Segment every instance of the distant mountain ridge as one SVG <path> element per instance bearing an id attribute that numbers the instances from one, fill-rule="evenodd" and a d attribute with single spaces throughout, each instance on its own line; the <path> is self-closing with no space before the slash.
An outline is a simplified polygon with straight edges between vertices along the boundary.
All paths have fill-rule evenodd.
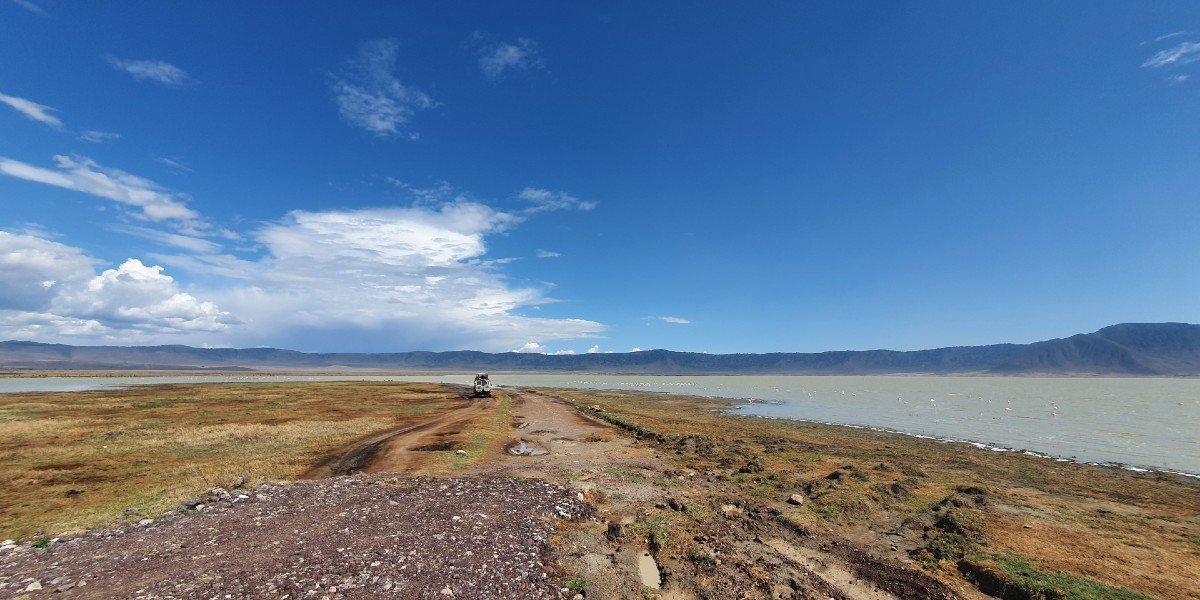
<path id="1" fill-rule="evenodd" d="M 916 351 L 867 350 L 808 353 L 710 354 L 661 350 L 605 354 L 559 355 L 465 351 L 377 353 L 309 353 L 271 348 L 199 348 L 177 345 L 155 346 L 76 346 L 20 341 L 0 342 L 0 370 L 276 370 L 481 371 L 574 372 L 683 375 L 710 374 L 868 375 L 873 374 L 930 374 L 1195 376 L 1200 374 L 1200 325 L 1177 323 L 1130 323 L 1110 326 L 1091 333 L 1033 343 L 951 347 Z"/>

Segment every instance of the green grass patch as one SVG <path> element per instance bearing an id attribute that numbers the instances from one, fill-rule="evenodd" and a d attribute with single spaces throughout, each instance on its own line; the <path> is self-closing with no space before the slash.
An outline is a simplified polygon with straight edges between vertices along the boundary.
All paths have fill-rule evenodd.
<path id="1" fill-rule="evenodd" d="M 1091 579 L 1062 572 L 1050 572 L 1039 569 L 1034 561 L 1017 554 L 1001 553 L 997 554 L 980 554 L 960 563 L 960 570 L 975 581 L 983 592 L 1009 600 L 1147 600 L 1151 597 L 1123 588 L 1114 588 Z"/>
<path id="2" fill-rule="evenodd" d="M 563 587 L 568 589 L 571 594 L 580 594 L 585 591 L 587 583 L 583 577 L 577 576 L 573 576 L 564 582 Z"/>
<path id="3" fill-rule="evenodd" d="M 635 534 L 644 536 L 651 549 L 657 552 L 668 547 L 670 543 L 670 522 L 661 518 L 652 518 L 629 525 L 628 529 Z"/>

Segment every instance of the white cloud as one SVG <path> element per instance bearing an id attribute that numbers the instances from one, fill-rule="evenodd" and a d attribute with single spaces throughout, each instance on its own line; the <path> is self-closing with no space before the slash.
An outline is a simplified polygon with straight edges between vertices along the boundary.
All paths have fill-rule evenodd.
<path id="1" fill-rule="evenodd" d="M 600 348 L 598 345 L 594 345 L 587 350 L 587 354 L 597 354 L 601 352 Z"/>
<path id="2" fill-rule="evenodd" d="M 152 181 L 116 169 L 104 168 L 87 157 L 54 156 L 57 170 L 49 169 L 6 158 L 0 156 L 0 174 L 81 192 L 108 199 L 124 205 L 136 207 L 140 210 L 139 218 L 151 221 L 190 221 L 199 219 L 199 214 L 187 207 L 185 196 L 168 191 Z"/>
<path id="3" fill-rule="evenodd" d="M 574 355 L 577 353 L 573 350 L 569 349 L 564 349 L 562 350 L 558 350 L 551 353 L 550 354 L 555 356 Z"/>
<path id="4" fill-rule="evenodd" d="M 539 249 L 536 254 L 536 258 L 554 258 L 561 257 L 561 254 L 559 252 L 543 250 Z"/>
<path id="5" fill-rule="evenodd" d="M 0 307 L 0 333 L 23 338 L 137 342 L 272 346 L 312 350 L 482 349 L 500 351 L 532 343 L 545 352 L 544 344 L 593 337 L 604 330 L 603 324 L 583 319 L 530 317 L 525 314 L 557 300 L 545 295 L 550 286 L 512 285 L 500 270 L 506 260 L 488 258 L 488 237 L 505 233 L 531 217 L 524 213 L 498 210 L 458 194 L 446 202 L 357 210 L 294 211 L 247 234 L 240 252 L 254 252 L 256 259 L 229 254 L 214 240 L 224 232 L 199 218 L 175 223 L 170 231 L 127 223 L 110 226 L 115 230 L 183 250 L 178 253 L 151 254 L 143 258 L 190 275 L 203 286 L 185 291 L 159 267 L 136 259 L 94 277 L 91 260 L 75 250 L 77 266 L 71 289 L 50 294 L 35 287 L 45 281 L 67 281 L 65 277 L 9 270 L 23 283 L 21 308 Z M 51 170 L 0 159 L 0 172 L 61 187 L 124 198 L 105 187 L 115 177 L 84 159 L 61 159 L 59 169 Z M 126 174 L 114 180 L 176 198 L 152 183 Z M 65 254 L 69 246 L 50 246 Z M 75 173 L 84 168 L 95 177 Z"/>
<path id="6" fill-rule="evenodd" d="M 487 237 L 509 230 L 524 218 L 474 202 L 458 200 L 434 207 L 422 206 L 320 212 L 294 211 L 277 222 L 265 225 L 253 236 L 265 251 L 265 257 L 251 261 L 227 255 L 192 255 L 155 257 L 169 266 L 207 275 L 240 280 L 237 285 L 205 294 L 245 323 L 225 340 L 308 349 L 375 349 L 379 350 L 468 348 L 504 351 L 531 343 L 541 350 L 546 342 L 592 337 L 605 327 L 588 320 L 527 317 L 519 312 L 555 301 L 536 288 L 513 287 L 498 270 L 501 261 L 487 260 Z"/>
<path id="7" fill-rule="evenodd" d="M 55 313 L 96 320 L 111 326 L 160 333 L 200 331 L 209 332 L 222 331 L 235 321 L 229 313 L 221 311 L 214 303 L 200 301 L 190 294 L 181 291 L 173 278 L 165 274 L 162 266 L 147 266 L 137 259 L 130 258 L 115 269 L 109 269 L 91 279 L 84 289 L 62 295 L 52 305 Z"/>
<path id="8" fill-rule="evenodd" d="M 79 284 L 91 278 L 97 261 L 86 256 L 79 249 L 32 235 L 21 235 L 0 231 L 0 309 L 32 311 L 45 309 L 63 287 Z"/>
<path id="9" fill-rule="evenodd" d="M 513 352 L 520 353 L 544 353 L 545 349 L 542 345 L 536 342 L 528 342 L 517 348 L 511 351 Z"/>
<path id="10" fill-rule="evenodd" d="M 235 321 L 230 314 L 181 290 L 172 277 L 163 273 L 162 267 L 145 265 L 137 259 L 129 259 L 118 267 L 96 275 L 93 268 L 99 263 L 76 248 L 34 236 L 0 232 L 0 312 L 0 337 L 45 341 L 106 341 L 133 342 L 190 333 L 223 331 Z"/>
<path id="11" fill-rule="evenodd" d="M 111 55 L 106 58 L 110 65 L 116 69 L 126 72 L 139 81 L 151 81 L 169 86 L 179 86 L 189 82 L 191 78 L 185 71 L 174 65 L 160 60 L 131 60 L 121 59 Z"/>
<path id="12" fill-rule="evenodd" d="M 634 347 L 629 351 L 632 352 L 642 352 L 642 349 L 639 347 Z"/>
<path id="13" fill-rule="evenodd" d="M 572 195 L 562 191 L 553 191 L 531 187 L 527 187 L 518 192 L 518 198 L 532 203 L 531 207 L 526 209 L 525 213 L 534 213 L 558 210 L 577 210 L 586 211 L 594 209 L 598 205 L 594 202 L 583 201 Z"/>
<path id="14" fill-rule="evenodd" d="M 1163 41 L 1172 38 L 1184 35 L 1188 32 L 1185 31 L 1178 31 L 1158 36 L 1151 42 L 1145 42 L 1142 44 L 1149 43 L 1155 43 Z"/>
<path id="15" fill-rule="evenodd" d="M 1156 69 L 1171 66 L 1177 66 L 1200 61 L 1200 42 L 1183 42 L 1172 48 L 1158 52 L 1145 61 L 1142 65 L 1143 68 L 1152 68 Z"/>
<path id="16" fill-rule="evenodd" d="M 38 5 L 29 0 L 12 0 L 13 3 L 30 12 L 41 15 L 46 15 L 46 11 Z"/>
<path id="17" fill-rule="evenodd" d="M 177 171 L 189 173 L 193 171 L 192 169 L 178 160 L 165 157 L 155 157 L 155 161 Z"/>
<path id="18" fill-rule="evenodd" d="M 7 105 L 16 110 L 25 116 L 31 119 L 56 128 L 60 128 L 64 125 L 59 118 L 49 113 L 56 112 L 53 108 L 29 100 L 0 93 L 0 102 Z"/>
<path id="19" fill-rule="evenodd" d="M 513 71 L 530 71 L 544 68 L 545 64 L 539 46 L 534 40 L 522 37 L 517 39 L 515 43 L 501 42 L 487 42 L 487 36 L 477 33 L 473 38 L 474 42 L 481 44 L 479 55 L 479 64 L 485 76 L 493 80 L 502 79 L 506 73 Z"/>
<path id="20" fill-rule="evenodd" d="M 398 55 L 399 46 L 397 40 L 385 39 L 366 42 L 360 46 L 356 57 L 348 62 L 342 72 L 332 79 L 332 86 L 340 113 L 348 122 L 377 136 L 384 137 L 398 135 L 417 111 L 432 108 L 436 104 L 427 94 L 403 85 L 393 74 Z"/>
<path id="21" fill-rule="evenodd" d="M 111 228 L 115 231 L 144 238 L 163 245 L 181 249 L 200 254 L 216 254 L 221 248 L 219 244 L 200 237 L 168 232 L 144 227 L 124 226 L 118 226 Z"/>
<path id="22" fill-rule="evenodd" d="M 120 134 L 108 132 L 92 130 L 88 130 L 83 132 L 79 135 L 79 139 L 93 143 L 103 143 L 107 141 L 115 140 L 121 138 Z"/>
<path id="23" fill-rule="evenodd" d="M 666 323 L 673 324 L 689 324 L 692 322 L 685 318 L 670 316 L 660 316 L 656 317 L 651 317 L 652 319 L 656 319 Z"/>

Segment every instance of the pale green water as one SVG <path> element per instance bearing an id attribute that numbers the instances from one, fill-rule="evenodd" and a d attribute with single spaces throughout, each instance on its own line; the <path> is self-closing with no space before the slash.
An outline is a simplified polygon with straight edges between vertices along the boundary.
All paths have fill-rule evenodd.
<path id="1" fill-rule="evenodd" d="M 879 428 L 954 440 L 970 441 L 1084 461 L 1115 462 L 1200 474 L 1200 379 L 1096 378 L 903 377 L 694 376 L 650 376 L 503 374 L 492 377 L 501 386 L 561 387 L 658 391 L 771 401 L 744 404 L 742 413 Z M 31 378 L 0 379 L 0 393 L 28 391 L 71 391 L 118 385 L 238 381 L 322 381 L 337 380 L 422 381 L 470 384 L 470 374 L 434 376 L 299 376 Z"/>

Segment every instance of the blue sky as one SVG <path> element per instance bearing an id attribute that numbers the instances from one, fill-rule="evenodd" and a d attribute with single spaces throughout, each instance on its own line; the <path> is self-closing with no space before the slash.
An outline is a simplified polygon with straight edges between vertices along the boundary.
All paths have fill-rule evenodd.
<path id="1" fill-rule="evenodd" d="M 1200 321 L 1200 5 L 1193 2 L 661 3 L 387 3 L 258 5 L 0 0 L 0 338 L 83 344 L 181 343 L 349 351 L 474 349 L 575 352 L 662 348 L 714 353 L 924 347 L 1045 339 L 1130 321 Z"/>

